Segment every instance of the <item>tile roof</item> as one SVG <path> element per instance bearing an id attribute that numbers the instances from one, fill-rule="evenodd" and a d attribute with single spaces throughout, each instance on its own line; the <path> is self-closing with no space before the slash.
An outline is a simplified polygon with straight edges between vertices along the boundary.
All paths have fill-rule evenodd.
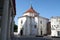
<path id="1" fill-rule="evenodd" d="M 30 9 L 29 9 L 24 13 L 29 13 L 27 12 L 33 13 L 37 13 L 33 8 L 31 5 Z"/>

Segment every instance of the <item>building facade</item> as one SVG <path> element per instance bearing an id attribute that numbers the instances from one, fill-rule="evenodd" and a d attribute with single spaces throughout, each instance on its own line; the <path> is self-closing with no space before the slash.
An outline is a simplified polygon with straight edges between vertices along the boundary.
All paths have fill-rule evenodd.
<path id="1" fill-rule="evenodd" d="M 16 14 L 16 13 L 15 0 L 0 0 L 0 40 L 11 40 L 11 35 L 13 35 L 14 29 L 14 18 Z"/>
<path id="2" fill-rule="evenodd" d="M 51 17 L 51 21 L 50 19 L 51 23 L 51 36 L 60 36 L 60 17 L 58 16 L 54 17 Z"/>
<path id="3" fill-rule="evenodd" d="M 38 13 L 34 10 L 32 6 L 25 12 L 24 13 L 21 17 L 18 18 L 18 33 L 19 35 L 28 36 L 32 36 L 41 35 L 39 36 L 47 35 L 48 31 L 47 30 L 47 24 L 49 21 L 49 19 L 44 17 L 39 16 L 39 13 Z"/>

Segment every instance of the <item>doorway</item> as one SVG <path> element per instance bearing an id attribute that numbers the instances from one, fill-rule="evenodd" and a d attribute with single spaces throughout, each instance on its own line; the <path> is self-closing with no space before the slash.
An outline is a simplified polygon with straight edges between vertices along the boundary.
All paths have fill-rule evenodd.
<path id="1" fill-rule="evenodd" d="M 22 37 L 23 33 L 23 29 L 21 29 L 20 34 Z"/>

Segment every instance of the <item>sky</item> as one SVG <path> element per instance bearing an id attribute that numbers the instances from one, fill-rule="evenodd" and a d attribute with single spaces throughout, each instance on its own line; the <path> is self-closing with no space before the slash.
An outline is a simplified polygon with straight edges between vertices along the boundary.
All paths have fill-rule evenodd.
<path id="1" fill-rule="evenodd" d="M 32 4 L 33 9 L 41 15 L 39 16 L 45 17 L 50 19 L 52 16 L 60 16 L 60 0 L 16 0 L 16 15 L 14 19 L 16 25 L 18 25 L 18 17 L 22 16 L 25 11 L 29 9 Z"/>

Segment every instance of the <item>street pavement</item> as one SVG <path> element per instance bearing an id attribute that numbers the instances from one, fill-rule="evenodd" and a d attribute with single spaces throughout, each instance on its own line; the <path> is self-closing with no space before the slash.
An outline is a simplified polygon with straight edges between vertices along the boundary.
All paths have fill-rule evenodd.
<path id="1" fill-rule="evenodd" d="M 11 40 L 53 40 L 49 38 L 39 37 L 11 37 Z"/>
<path id="2" fill-rule="evenodd" d="M 11 36 L 11 40 L 60 40 L 60 37 L 54 37 L 48 36 L 40 37 L 28 36 Z"/>

